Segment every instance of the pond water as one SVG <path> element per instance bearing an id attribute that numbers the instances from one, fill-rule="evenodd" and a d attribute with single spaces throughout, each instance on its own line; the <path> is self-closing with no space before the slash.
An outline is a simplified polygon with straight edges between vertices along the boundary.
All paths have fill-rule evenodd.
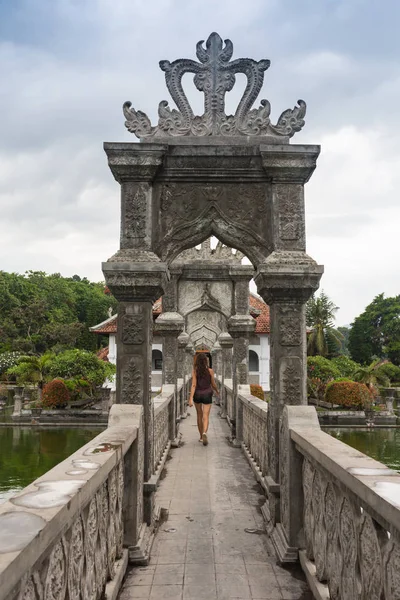
<path id="1" fill-rule="evenodd" d="M 323 428 L 327 433 L 369 456 L 381 462 L 390 468 L 400 472 L 400 428 L 362 428 L 358 429 L 342 428 Z"/>
<path id="2" fill-rule="evenodd" d="M 95 437 L 101 432 L 100 428 L 43 428 L 19 427 L 0 427 L 0 502 L 6 500 L 59 463 Z"/>

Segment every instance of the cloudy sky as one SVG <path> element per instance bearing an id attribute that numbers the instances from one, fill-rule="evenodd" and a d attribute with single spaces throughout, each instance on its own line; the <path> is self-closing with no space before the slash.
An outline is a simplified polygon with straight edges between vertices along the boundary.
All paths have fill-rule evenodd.
<path id="1" fill-rule="evenodd" d="M 267 72 L 262 96 L 271 100 L 273 119 L 302 97 L 309 104 L 305 129 L 294 137 L 293 143 L 316 143 L 322 146 L 318 167 L 306 189 L 308 253 L 326 267 L 322 287 L 340 308 L 337 324 L 349 324 L 378 293 L 399 294 L 400 258 L 400 132 L 400 1 L 394 0 L 191 0 L 0 0 L 0 204 L 1 210 L 0 269 L 22 273 L 29 269 L 102 279 L 100 264 L 117 250 L 119 235 L 119 187 L 112 178 L 102 148 L 103 141 L 135 141 L 124 127 L 121 105 L 127 98 L 155 120 L 158 101 L 168 97 L 158 60 L 194 56 L 195 43 L 215 30 L 234 43 L 234 57 L 270 58 L 272 66 Z"/>

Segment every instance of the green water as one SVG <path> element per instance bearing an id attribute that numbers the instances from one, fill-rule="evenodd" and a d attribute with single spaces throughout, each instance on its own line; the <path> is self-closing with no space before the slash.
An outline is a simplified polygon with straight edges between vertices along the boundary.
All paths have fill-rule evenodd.
<path id="1" fill-rule="evenodd" d="M 393 469 L 400 472 L 400 428 L 376 428 L 360 429 L 340 428 L 323 428 L 327 433 L 347 444 Z"/>
<path id="2" fill-rule="evenodd" d="M 1 427 L 0 432 L 0 503 L 13 495 L 59 463 L 77 450 L 100 433 L 101 429 L 65 428 L 52 428 L 40 429 L 28 427 Z"/>

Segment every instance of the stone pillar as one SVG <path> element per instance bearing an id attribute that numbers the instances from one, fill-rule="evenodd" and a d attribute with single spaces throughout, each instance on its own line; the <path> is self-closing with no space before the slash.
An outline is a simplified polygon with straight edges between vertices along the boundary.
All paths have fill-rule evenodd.
<path id="1" fill-rule="evenodd" d="M 220 416 L 225 419 L 227 415 L 227 396 L 225 388 L 225 380 L 232 380 L 232 355 L 233 339 L 229 333 L 224 332 L 220 334 L 218 339 L 220 345 L 222 349 L 222 364 L 221 387 L 221 409 Z"/>
<path id="2" fill-rule="evenodd" d="M 282 501 L 280 497 L 280 448 L 279 435 L 280 419 L 285 405 L 307 405 L 306 381 L 307 377 L 306 356 L 305 302 L 317 288 L 323 270 L 309 257 L 303 253 L 296 257 L 296 253 L 276 253 L 270 254 L 266 261 L 261 265 L 255 278 L 259 293 L 270 307 L 270 324 L 271 355 L 270 382 L 271 398 L 268 411 L 268 473 L 267 480 L 269 484 L 268 501 L 264 513 L 268 522 L 268 530 L 272 531 L 280 520 L 280 505 Z M 283 557 L 282 548 L 279 552 Z"/>
<path id="3" fill-rule="evenodd" d="M 270 307 L 271 341 L 270 380 L 271 399 L 268 411 L 268 474 L 266 478 L 268 489 L 268 499 L 263 511 L 267 521 L 267 530 L 272 531 L 280 520 L 280 506 L 283 501 L 280 497 L 280 420 L 284 405 L 302 405 L 307 403 L 306 388 L 306 351 L 305 302 L 318 288 L 323 268 L 306 254 L 304 186 L 314 171 L 320 148 L 316 146 L 302 146 L 297 152 L 285 153 L 261 147 L 261 156 L 264 170 L 270 181 L 270 200 L 266 205 L 267 216 L 270 223 L 269 240 L 272 252 L 258 265 L 255 280 L 259 294 Z M 282 549 L 278 552 L 282 557 Z"/>
<path id="4" fill-rule="evenodd" d="M 163 337 L 163 384 L 171 384 L 175 386 L 174 400 L 172 408 L 170 412 L 169 435 L 171 442 L 176 443 L 177 433 L 177 416 L 178 412 L 177 408 L 177 373 L 178 351 L 178 337 L 182 332 L 184 328 L 184 320 L 182 316 L 175 312 L 164 312 L 155 320 L 155 331 Z"/>
<path id="5" fill-rule="evenodd" d="M 249 282 L 255 273 L 252 267 L 241 265 L 232 265 L 229 269 L 229 274 L 234 284 L 234 314 L 228 321 L 228 331 L 231 335 L 233 339 L 233 371 L 232 375 L 233 383 L 233 397 L 235 420 L 235 428 L 234 437 L 239 444 L 242 439 L 242 408 L 240 404 L 237 400 L 238 387 L 237 378 L 237 368 L 238 364 L 246 365 L 246 367 L 241 366 L 241 377 L 244 385 L 248 383 L 248 357 L 249 337 L 254 332 L 255 326 L 255 321 L 249 314 Z"/>
<path id="6" fill-rule="evenodd" d="M 189 398 L 192 380 L 193 363 L 194 351 L 194 345 L 190 339 L 185 350 L 185 369 L 186 375 L 185 406 L 185 410 L 187 410 L 187 406 Z"/>
<path id="7" fill-rule="evenodd" d="M 138 145 L 105 144 L 109 165 L 115 178 L 121 184 L 121 223 L 120 250 L 102 265 L 106 283 L 118 302 L 116 400 L 116 404 L 135 404 L 143 406 L 144 426 L 144 447 L 143 470 L 145 484 L 150 478 L 154 467 L 153 452 L 153 405 L 151 399 L 151 359 L 153 324 L 152 308 L 154 303 L 164 292 L 169 275 L 167 267 L 153 251 L 154 243 L 153 221 L 155 198 L 153 192 L 153 180 L 163 160 L 165 148 L 156 144 L 151 147 Z M 152 523 L 154 494 L 145 492 L 144 497 L 144 519 L 149 525 Z"/>
<path id="8" fill-rule="evenodd" d="M 235 419 L 235 427 L 234 438 L 239 445 L 242 441 L 243 435 L 243 412 L 242 405 L 237 399 L 239 381 L 238 374 L 240 378 L 240 384 L 244 385 L 248 384 L 248 359 L 249 337 L 254 331 L 256 323 L 254 319 L 248 314 L 234 315 L 228 320 L 228 331 L 233 339 L 233 391 Z"/>
<path id="9" fill-rule="evenodd" d="M 186 332 L 182 332 L 178 337 L 178 354 L 177 375 L 178 379 L 182 379 L 183 383 L 181 398 L 180 414 L 181 418 L 186 418 L 187 414 L 186 409 L 186 401 L 187 395 L 186 390 L 188 378 L 186 370 L 186 348 L 190 340 L 189 336 Z"/>
<path id="10" fill-rule="evenodd" d="M 215 378 L 221 381 L 222 373 L 222 349 L 219 343 L 218 338 L 211 349 L 213 368 Z M 218 398 L 215 403 L 220 406 L 220 400 Z"/>

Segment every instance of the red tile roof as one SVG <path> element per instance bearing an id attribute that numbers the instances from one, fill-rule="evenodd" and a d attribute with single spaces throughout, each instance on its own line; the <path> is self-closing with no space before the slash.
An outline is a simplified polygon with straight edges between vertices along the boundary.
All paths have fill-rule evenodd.
<path id="1" fill-rule="evenodd" d="M 249 296 L 250 313 L 252 313 L 252 309 L 255 309 L 257 312 L 260 311 L 260 314 L 257 316 L 254 315 L 256 319 L 256 325 L 255 334 L 270 334 L 270 313 L 269 306 L 260 298 L 251 292 Z"/>
<path id="2" fill-rule="evenodd" d="M 256 320 L 256 325 L 255 334 L 268 334 L 270 331 L 270 317 L 269 306 L 260 298 L 251 292 L 249 295 L 249 301 L 250 313 Z M 117 330 L 117 315 L 113 315 L 102 323 L 90 328 L 90 331 L 97 334 L 116 334 Z M 160 298 L 153 304 L 153 316 L 158 316 L 162 311 L 162 299 Z"/>

